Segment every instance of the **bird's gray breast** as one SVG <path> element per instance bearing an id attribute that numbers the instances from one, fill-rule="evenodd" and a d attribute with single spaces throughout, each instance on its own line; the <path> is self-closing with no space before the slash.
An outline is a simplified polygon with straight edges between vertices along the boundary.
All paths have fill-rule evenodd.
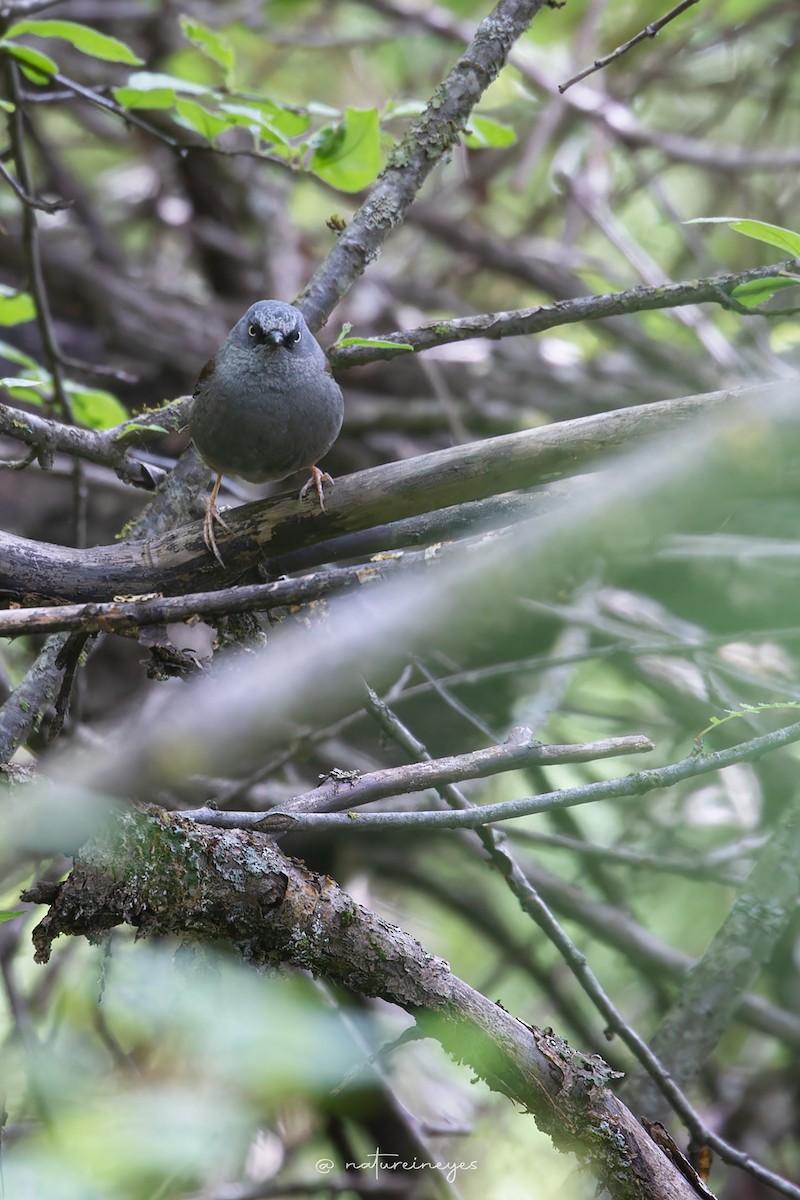
<path id="1" fill-rule="evenodd" d="M 343 417 L 342 391 L 328 371 L 324 354 L 317 344 L 310 354 L 300 356 L 282 347 L 257 355 L 232 347 L 217 356 L 216 367 L 206 386 L 198 389 L 191 420 L 192 435 L 202 457 L 218 471 L 235 474 L 254 482 L 276 481 L 313 464 L 327 452 L 339 434 Z"/>

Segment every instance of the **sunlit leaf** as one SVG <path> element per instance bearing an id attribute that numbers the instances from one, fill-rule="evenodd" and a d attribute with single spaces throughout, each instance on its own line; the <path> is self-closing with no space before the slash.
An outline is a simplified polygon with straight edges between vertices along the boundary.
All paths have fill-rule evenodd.
<path id="1" fill-rule="evenodd" d="M 18 910 L 16 911 L 0 911 L 0 923 L 7 921 L 19 916 L 24 915 L 25 910 Z"/>
<path id="2" fill-rule="evenodd" d="M 0 326 L 11 326 L 23 323 L 34 319 L 36 315 L 35 303 L 31 295 L 0 284 Z"/>
<path id="3" fill-rule="evenodd" d="M 79 423 L 88 428 L 101 430 L 111 428 L 128 419 L 128 412 L 116 397 L 110 392 L 100 389 L 87 388 L 68 382 L 64 385 L 70 400 L 74 417 Z"/>
<path id="4" fill-rule="evenodd" d="M 196 19 L 183 13 L 179 18 L 181 27 L 185 37 L 204 54 L 222 67 L 225 75 L 226 82 L 229 86 L 235 66 L 235 52 L 229 40 L 223 35 L 211 29 Z"/>
<path id="5" fill-rule="evenodd" d="M 21 377 L 5 377 L 0 379 L 0 387 L 6 390 L 11 398 L 34 404 L 38 406 L 51 399 L 52 395 L 52 386 L 49 380 L 32 380 Z"/>
<path id="6" fill-rule="evenodd" d="M 169 89 L 175 92 L 198 95 L 209 94 L 212 90 L 208 86 L 167 73 L 157 72 L 142 71 L 132 73 L 129 77 L 126 86 L 137 91 L 144 92 L 162 89 Z"/>
<path id="7" fill-rule="evenodd" d="M 223 103 L 219 109 L 229 117 L 229 123 L 247 127 L 255 134 L 265 140 L 277 141 L 286 144 L 288 140 L 284 135 L 263 112 L 253 106 Z"/>
<path id="8" fill-rule="evenodd" d="M 386 339 L 374 338 L 368 338 L 348 337 L 336 343 L 336 349 L 352 346 L 360 346 L 378 348 L 385 348 L 395 350 L 402 350 L 413 351 L 414 347 L 410 344 L 391 341 Z"/>
<path id="9" fill-rule="evenodd" d="M 800 258 L 800 234 L 784 228 L 766 223 L 747 219 L 730 224 L 732 229 L 747 236 L 786 251 L 794 258 Z"/>
<path id="10" fill-rule="evenodd" d="M 515 144 L 517 137 L 513 127 L 491 118 L 474 114 L 470 116 L 464 140 L 466 145 L 471 149 L 498 148 L 505 148 Z"/>
<path id="11" fill-rule="evenodd" d="M 25 67 L 32 68 L 36 82 L 47 82 L 51 76 L 57 73 L 59 68 L 56 62 L 46 54 L 34 48 L 2 39 L 0 43 L 0 47 L 15 58 Z"/>
<path id="12" fill-rule="evenodd" d="M 755 220 L 729 217 L 714 217 L 712 218 L 696 218 L 683 223 L 688 224 L 727 224 L 733 230 L 751 238 L 776 247 L 787 252 L 794 258 L 800 258 L 800 234 L 786 228 Z"/>
<path id="13" fill-rule="evenodd" d="M 395 102 L 390 102 L 385 108 L 383 116 L 384 120 L 416 117 L 422 114 L 425 110 L 427 106 L 424 101 L 410 100 Z"/>
<path id="14" fill-rule="evenodd" d="M 21 366 L 25 367 L 33 372 L 39 377 L 43 377 L 45 371 L 33 358 L 9 343 L 0 340 L 0 357 Z"/>
<path id="15" fill-rule="evenodd" d="M 314 139 L 314 152 L 310 164 L 310 170 L 330 185 L 346 192 L 358 191 L 373 181 L 381 169 L 380 135 L 377 109 L 366 110 L 347 108 L 338 126 L 327 126 Z"/>
<path id="16" fill-rule="evenodd" d="M 176 93 L 174 89 L 168 88 L 156 88 L 149 90 L 138 89 L 129 87 L 120 87 L 113 90 L 114 99 L 125 109 L 167 109 L 173 107 L 176 101 Z"/>
<path id="17" fill-rule="evenodd" d="M 176 102 L 176 110 L 183 122 L 211 143 L 218 135 L 231 127 L 232 122 L 209 111 L 194 101 L 180 98 Z"/>
<path id="18" fill-rule="evenodd" d="M 207 95 L 212 91 L 208 86 L 165 73 L 144 71 L 131 73 L 125 86 L 114 89 L 114 97 L 124 108 L 146 108 L 157 109 L 173 107 L 179 94 L 198 95 Z"/>
<path id="19" fill-rule="evenodd" d="M 11 38 L 21 34 L 34 34 L 40 37 L 55 38 L 67 41 L 76 49 L 83 53 L 102 60 L 137 65 L 143 61 L 125 43 L 113 37 L 100 33 L 87 25 L 65 20 L 31 19 L 17 22 L 6 31 L 6 37 Z"/>
<path id="20" fill-rule="evenodd" d="M 136 422 L 127 425 L 116 434 L 115 440 L 122 441 L 131 438 L 140 433 L 150 433 L 164 435 L 168 432 L 162 425 Z"/>
<path id="21" fill-rule="evenodd" d="M 751 280 L 741 284 L 732 290 L 731 295 L 741 303 L 747 306 L 755 306 L 765 302 L 780 290 L 792 287 L 797 287 L 800 283 L 800 278 L 796 279 L 777 276 L 771 276 L 767 278 L 756 280 Z"/>

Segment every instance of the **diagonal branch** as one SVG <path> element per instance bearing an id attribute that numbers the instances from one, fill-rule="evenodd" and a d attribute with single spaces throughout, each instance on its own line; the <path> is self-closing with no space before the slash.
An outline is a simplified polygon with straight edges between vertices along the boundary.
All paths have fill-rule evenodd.
<path id="1" fill-rule="evenodd" d="M 630 735 L 591 742 L 562 745 L 551 745 L 529 740 L 521 744 L 511 743 L 488 747 L 468 753 L 383 769 L 356 777 L 336 772 L 318 788 L 288 800 L 266 814 L 270 818 L 286 814 L 352 811 L 356 807 L 382 799 L 472 779 L 485 778 L 524 767 L 594 761 L 610 757 L 647 752 L 655 748 L 650 739 L 642 735 Z M 215 827 L 236 827 L 241 825 L 241 814 L 202 809 L 182 811 L 184 816 Z M 250 815 L 263 820 L 265 813 Z M 245 823 L 257 824 L 256 820 Z"/>
<path id="2" fill-rule="evenodd" d="M 34 932 L 37 962 L 47 962 L 53 939 L 60 934 L 98 936 L 125 922 L 145 936 L 173 935 L 230 944 L 250 963 L 285 961 L 366 996 L 378 996 L 413 1013 L 426 1035 L 436 1037 L 452 1055 L 470 1064 L 490 1085 L 529 1111 L 558 1144 L 585 1159 L 617 1200 L 692 1200 L 692 1189 L 608 1088 L 614 1074 L 599 1057 L 580 1054 L 554 1033 L 527 1026 L 453 974 L 445 962 L 430 955 L 414 938 L 352 900 L 331 878 L 317 875 L 281 853 L 268 838 L 251 832 L 202 829 L 180 817 L 153 810 L 129 813 L 110 823 L 105 833 L 83 848 L 68 879 L 57 890 L 32 888 L 23 898 L 51 906 Z"/>
<path id="3" fill-rule="evenodd" d="M 379 255 L 388 233 L 403 221 L 407 211 L 431 171 L 456 142 L 474 106 L 501 70 L 513 45 L 549 0 L 499 0 L 494 10 L 479 25 L 467 48 L 434 94 L 423 115 L 391 153 L 388 164 L 371 193 L 324 262 L 304 290 L 298 302 L 312 329 L 318 329 L 358 276 Z"/>

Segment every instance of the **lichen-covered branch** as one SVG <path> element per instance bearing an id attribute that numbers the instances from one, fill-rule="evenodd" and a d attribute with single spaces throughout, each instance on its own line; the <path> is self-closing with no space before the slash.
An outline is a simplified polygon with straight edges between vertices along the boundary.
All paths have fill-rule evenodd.
<path id="1" fill-rule="evenodd" d="M 692 1189 L 608 1087 L 614 1075 L 600 1057 L 579 1054 L 558 1036 L 526 1025 L 459 979 L 444 961 L 428 954 L 417 940 L 354 901 L 329 877 L 317 875 L 280 852 L 269 839 L 256 833 L 199 828 L 179 815 L 151 809 L 121 814 L 81 852 L 68 879 L 59 887 L 31 888 L 23 898 L 51 905 L 33 934 L 37 961 L 46 963 L 56 936 L 82 934 L 95 941 L 120 924 L 129 924 L 143 936 L 175 935 L 193 940 L 231 944 L 246 961 L 257 964 L 284 962 L 321 976 L 361 995 L 385 999 L 413 1013 L 425 1033 L 436 1037 L 452 1055 L 471 1066 L 494 1088 L 531 1113 L 559 1148 L 585 1159 L 613 1196 L 625 1200 L 690 1200 Z"/>
<path id="2" fill-rule="evenodd" d="M 388 164 L 371 193 L 324 262 L 304 290 L 298 302 L 311 328 L 318 329 L 358 276 L 377 257 L 389 232 L 403 221 L 407 211 L 432 169 L 457 141 L 474 106 L 505 64 L 509 51 L 547 0 L 500 0 L 492 12 L 480 23 L 469 45 L 431 99 L 423 115 L 393 151 Z"/>

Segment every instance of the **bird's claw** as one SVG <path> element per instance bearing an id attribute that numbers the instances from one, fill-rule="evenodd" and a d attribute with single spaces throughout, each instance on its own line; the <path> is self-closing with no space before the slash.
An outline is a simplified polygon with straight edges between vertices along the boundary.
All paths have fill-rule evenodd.
<path id="1" fill-rule="evenodd" d="M 302 502 L 312 486 L 316 489 L 319 501 L 320 509 L 325 512 L 324 495 L 324 483 L 335 486 L 335 481 L 331 475 L 312 465 L 308 468 L 311 473 L 311 478 L 305 483 L 300 492 L 299 498 Z"/>
<path id="2" fill-rule="evenodd" d="M 218 547 L 214 531 L 214 522 L 218 522 L 225 530 L 230 532 L 230 527 L 222 516 L 215 503 L 211 502 L 207 505 L 203 525 L 203 540 L 207 548 L 223 569 L 225 564 Z"/>

